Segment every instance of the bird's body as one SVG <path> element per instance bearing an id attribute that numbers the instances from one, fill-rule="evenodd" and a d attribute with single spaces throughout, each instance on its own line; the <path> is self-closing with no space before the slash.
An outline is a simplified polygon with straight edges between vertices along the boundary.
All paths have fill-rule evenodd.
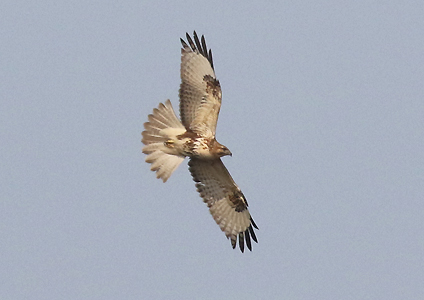
<path id="1" fill-rule="evenodd" d="M 190 157 L 189 169 L 196 184 L 197 189 L 204 201 L 208 206 L 213 217 L 222 230 L 230 240 L 234 249 L 238 236 L 240 249 L 244 252 L 244 240 L 251 251 L 251 242 L 250 237 L 257 242 L 253 227 L 257 228 L 247 209 L 248 204 L 244 196 L 219 158 L 231 154 L 230 150 L 216 140 L 215 135 L 216 125 L 221 104 L 222 92 L 214 71 L 211 51 L 208 52 L 203 35 L 200 41 L 194 31 L 194 42 L 188 34 L 186 35 L 189 45 L 181 39 L 183 45 L 181 63 L 180 110 L 181 122 L 177 117 L 169 100 L 164 103 L 160 103 L 149 116 L 149 122 L 144 123 L 145 129 L 142 133 L 143 137 L 142 142 L 146 145 L 143 149 L 143 153 L 147 154 L 146 162 L 151 163 L 151 170 L 157 172 L 157 177 L 166 182 L 185 157 Z"/>

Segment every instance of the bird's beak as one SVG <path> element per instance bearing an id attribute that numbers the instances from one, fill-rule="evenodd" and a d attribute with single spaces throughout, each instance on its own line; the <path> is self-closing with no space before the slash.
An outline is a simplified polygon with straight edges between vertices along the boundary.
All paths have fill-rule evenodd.
<path id="1" fill-rule="evenodd" d="M 224 147 L 226 148 L 222 148 L 220 155 L 221 156 L 228 156 L 226 155 L 232 156 L 232 153 L 228 148 Z"/>

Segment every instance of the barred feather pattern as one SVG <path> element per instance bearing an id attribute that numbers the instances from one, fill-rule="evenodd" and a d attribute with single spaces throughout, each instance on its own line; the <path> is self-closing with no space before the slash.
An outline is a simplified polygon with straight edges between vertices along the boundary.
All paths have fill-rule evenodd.
<path id="1" fill-rule="evenodd" d="M 143 153 L 147 154 L 145 161 L 151 164 L 151 170 L 156 172 L 156 176 L 166 182 L 172 174 L 182 162 L 185 156 L 181 154 L 178 148 L 174 147 L 173 143 L 178 141 L 177 136 L 182 134 L 186 131 L 185 128 L 178 119 L 175 114 L 170 100 L 167 100 L 164 104 L 160 103 L 158 108 L 153 109 L 153 113 L 148 116 L 149 121 L 144 124 L 145 129 L 142 133 L 142 141 L 146 146 L 142 148 Z"/>

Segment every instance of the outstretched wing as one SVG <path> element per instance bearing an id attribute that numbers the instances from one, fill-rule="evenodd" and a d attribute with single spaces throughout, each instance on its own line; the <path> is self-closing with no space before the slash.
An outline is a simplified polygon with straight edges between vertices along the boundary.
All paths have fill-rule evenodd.
<path id="1" fill-rule="evenodd" d="M 219 158 L 215 160 L 203 160 L 192 158 L 189 162 L 189 169 L 196 184 L 197 189 L 204 201 L 208 206 L 213 217 L 222 230 L 231 241 L 233 249 L 235 248 L 238 236 L 240 250 L 244 253 L 244 241 L 250 251 L 251 249 L 251 238 L 257 243 L 257 239 L 252 227 L 258 228 L 254 222 L 247 208 L 248 204 L 243 194 L 233 180 L 227 169 Z"/>
<path id="2" fill-rule="evenodd" d="M 180 102 L 180 114 L 183 125 L 188 129 L 204 137 L 214 137 L 215 135 L 217 121 L 221 103 L 221 90 L 219 82 L 215 76 L 211 50 L 208 51 L 204 37 L 203 35 L 200 41 L 195 31 L 194 34 L 194 43 L 188 33 L 186 35 L 188 44 L 181 38 L 182 47 L 181 70 L 181 83 L 179 92 Z"/>

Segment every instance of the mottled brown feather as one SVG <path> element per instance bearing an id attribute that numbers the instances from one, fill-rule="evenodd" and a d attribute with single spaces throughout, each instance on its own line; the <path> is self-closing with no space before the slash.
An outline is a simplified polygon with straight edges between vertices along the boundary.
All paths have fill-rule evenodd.
<path id="1" fill-rule="evenodd" d="M 197 189 L 204 201 L 208 206 L 213 217 L 222 230 L 231 241 L 232 246 L 234 249 L 238 238 L 240 250 L 244 252 L 244 241 L 246 241 L 247 248 L 251 251 L 251 237 L 256 242 L 258 241 L 253 230 L 252 225 L 257 229 L 257 227 L 250 215 L 247 208 L 248 204 L 243 194 L 236 184 L 220 159 L 212 160 L 203 160 L 191 158 L 189 162 L 189 169 L 196 184 Z"/>
<path id="2" fill-rule="evenodd" d="M 187 43 L 181 39 L 182 46 L 181 69 L 181 82 L 179 94 L 180 98 L 180 112 L 181 120 L 185 127 L 205 137 L 215 137 L 216 126 L 221 105 L 222 92 L 219 82 L 216 78 L 213 67 L 212 52 L 207 50 L 206 42 L 203 35 L 200 41 L 195 31 L 193 35 L 194 40 L 187 34 Z"/>

